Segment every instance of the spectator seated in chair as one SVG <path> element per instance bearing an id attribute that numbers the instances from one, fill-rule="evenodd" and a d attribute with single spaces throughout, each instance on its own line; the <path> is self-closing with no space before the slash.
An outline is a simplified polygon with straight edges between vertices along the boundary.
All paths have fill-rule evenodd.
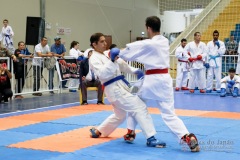
<path id="1" fill-rule="evenodd" d="M 12 97 L 13 95 L 13 91 L 12 93 L 10 79 L 12 78 L 12 74 L 11 73 L 7 68 L 5 64 L 6 63 L 2 63 L 1 65 L 0 63 L 0 103 L 1 103 L 3 99 L 6 104 L 8 102 L 8 98 Z"/>
<path id="2" fill-rule="evenodd" d="M 104 104 L 102 100 L 103 95 L 103 91 L 102 86 L 100 80 L 96 77 L 91 69 L 90 70 L 89 63 L 89 58 L 90 58 L 92 54 L 92 50 L 91 49 L 88 53 L 88 58 L 87 58 L 81 62 L 80 69 L 80 84 L 79 88 L 81 88 L 82 100 L 82 105 L 87 105 L 87 87 L 97 87 L 98 89 L 98 99 L 97 104 Z"/>

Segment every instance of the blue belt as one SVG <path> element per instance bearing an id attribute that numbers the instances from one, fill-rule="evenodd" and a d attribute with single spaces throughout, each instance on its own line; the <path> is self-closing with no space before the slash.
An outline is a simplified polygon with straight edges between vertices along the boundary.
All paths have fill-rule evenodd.
<path id="1" fill-rule="evenodd" d="M 220 56 L 221 55 L 214 56 L 210 55 L 210 57 L 209 62 L 212 58 L 214 60 L 216 67 L 217 68 L 218 68 L 217 61 L 216 63 L 216 58 L 219 58 Z"/>
<path id="2" fill-rule="evenodd" d="M 8 38 L 10 42 L 11 45 L 13 45 L 12 41 L 11 43 L 11 37 L 9 35 L 5 35 L 5 41 L 8 47 L 8 44 L 9 46 L 8 42 L 6 38 Z"/>
<path id="3" fill-rule="evenodd" d="M 129 87 L 130 87 L 130 83 L 125 79 L 124 80 L 124 75 L 119 75 L 121 76 L 118 76 L 102 84 L 106 87 L 108 85 L 109 85 L 119 80 L 121 80 Z"/>

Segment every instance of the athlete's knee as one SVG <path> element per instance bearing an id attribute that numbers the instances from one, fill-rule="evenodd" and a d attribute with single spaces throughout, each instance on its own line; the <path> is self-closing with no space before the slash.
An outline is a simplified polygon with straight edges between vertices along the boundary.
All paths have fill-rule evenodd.
<path id="1" fill-rule="evenodd" d="M 116 115 L 115 113 L 115 117 L 119 120 L 122 121 L 126 120 L 126 114 L 118 114 Z"/>

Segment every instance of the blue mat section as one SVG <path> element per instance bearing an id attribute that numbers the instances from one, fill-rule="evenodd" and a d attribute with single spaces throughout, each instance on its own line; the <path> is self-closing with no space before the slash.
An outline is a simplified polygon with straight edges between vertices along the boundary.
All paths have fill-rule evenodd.
<path id="1" fill-rule="evenodd" d="M 175 93 L 174 95 L 175 103 L 175 108 L 178 109 L 200 110 L 211 111 L 236 112 L 240 112 L 240 98 L 236 98 L 229 96 L 230 97 L 211 96 L 196 95 L 192 94 Z"/>
<path id="2" fill-rule="evenodd" d="M 110 142 L 80 150 L 73 153 L 68 153 L 64 155 L 61 155 L 57 157 L 51 158 L 48 160 L 64 160 L 68 159 L 69 160 L 80 159 L 103 160 L 115 160 L 124 159 L 129 160 L 127 159 L 140 160 L 168 160 L 172 159 L 177 160 L 189 159 L 194 160 L 211 160 L 215 159 L 222 160 L 229 159 L 234 160 L 238 160 L 240 155 L 237 153 L 232 152 L 230 153 L 223 151 L 215 149 L 216 150 L 207 150 L 197 153 L 192 153 L 188 151 L 188 147 L 185 145 L 180 145 L 173 136 L 172 134 L 168 133 L 164 133 L 164 139 L 167 144 L 167 148 L 150 148 L 145 145 L 146 140 L 142 134 L 138 134 L 137 138 L 133 144 L 124 143 L 122 139 L 118 139 Z M 208 138 L 199 136 L 199 141 L 207 143 L 205 146 L 212 146 L 207 144 Z"/>
<path id="3" fill-rule="evenodd" d="M 22 133 L 10 131 L 0 131 L 0 138 L 1 138 L 0 142 L 0 146 L 5 146 L 16 143 L 21 142 L 32 139 L 38 138 L 43 136 L 45 135 L 38 134 Z"/>
<path id="4" fill-rule="evenodd" d="M 175 109 L 180 109 L 195 110 L 214 111 L 236 112 L 240 112 L 240 98 L 238 97 L 226 96 L 228 97 L 212 96 L 196 94 L 184 94 L 186 93 L 190 93 L 187 91 L 182 91 L 180 92 L 176 92 L 174 93 L 175 105 Z M 157 106 L 155 101 L 150 100 L 146 102 L 147 106 L 151 107 L 155 107 Z M 106 98 L 105 103 L 105 104 L 109 104 L 108 100 Z"/>
<path id="5" fill-rule="evenodd" d="M 59 119 L 57 120 L 50 121 L 48 122 L 55 123 L 66 124 L 77 125 L 81 126 L 98 125 L 110 115 L 114 112 L 108 111 L 103 111 L 101 112 L 100 112 L 89 114 L 82 115 L 78 116 L 74 116 L 66 118 Z"/>
<path id="6" fill-rule="evenodd" d="M 199 133 L 201 133 L 205 136 L 197 135 L 202 148 L 202 151 L 198 153 L 191 153 L 186 145 L 182 144 L 182 145 L 179 144 L 177 139 L 172 133 L 163 131 L 159 131 L 158 124 L 155 123 L 158 133 L 156 137 L 159 138 L 167 143 L 167 147 L 162 149 L 150 148 L 145 146 L 146 140 L 142 133 L 137 134 L 137 137 L 134 144 L 128 144 L 124 142 L 120 139 L 99 145 L 83 149 L 70 154 L 70 153 L 49 159 L 52 160 L 78 159 L 105 160 L 131 159 L 144 160 L 168 160 L 172 159 L 179 160 L 185 159 L 200 160 L 198 159 L 211 160 L 215 159 L 222 160 L 229 159 L 234 160 L 238 160 L 240 155 L 236 150 L 239 146 L 240 142 L 235 140 L 234 143 L 238 143 L 232 146 L 233 149 L 225 150 L 220 147 L 231 148 L 231 146 L 226 144 L 225 145 L 217 144 L 221 141 L 232 140 L 225 136 L 230 132 L 239 133 L 239 127 L 237 128 L 235 127 L 239 125 L 239 121 L 233 120 L 229 120 L 215 129 L 213 125 L 224 123 L 224 119 L 220 119 L 208 118 L 204 119 L 201 126 L 201 118 L 189 118 L 185 121 L 188 128 L 190 124 L 199 124 L 194 127 L 199 129 Z M 207 130 L 205 127 L 204 122 L 209 122 Z M 157 116 L 153 116 L 154 121 L 156 121 Z M 162 123 L 160 123 L 160 127 L 167 127 L 162 125 Z M 239 135 L 234 134 L 235 137 L 239 137 Z M 211 137 L 206 135 L 211 134 Z M 211 133 L 208 132 L 210 129 Z M 228 130 L 225 129 L 228 128 Z"/>
<path id="7" fill-rule="evenodd" d="M 55 134 L 68 131 L 71 130 L 73 130 L 81 127 L 79 125 L 65 124 L 61 124 L 45 122 L 43 123 L 39 123 L 22 127 L 11 129 L 7 131 L 11 131 L 17 132 L 30 133 L 37 134 L 48 135 Z"/>
<path id="8" fill-rule="evenodd" d="M 175 106 L 174 104 L 175 109 L 180 109 L 195 110 L 214 111 L 236 112 L 240 112 L 240 108 L 239 106 L 240 102 L 240 98 L 238 97 L 226 96 L 228 97 L 212 96 L 203 96 L 199 94 L 184 94 L 188 92 L 189 91 L 186 91 L 182 92 L 175 92 L 174 94 Z M 146 105 L 150 107 L 155 107 L 157 106 L 155 101 L 150 101 L 150 100 L 146 102 Z M 106 97 L 104 103 L 109 105 L 110 104 Z M 93 100 L 90 102 L 95 103 L 97 102 L 97 100 Z M 197 92 L 199 92 L 198 89 Z"/>
<path id="9" fill-rule="evenodd" d="M 216 135 L 220 136 L 224 137 L 224 136 L 228 138 L 235 139 L 236 139 L 240 140 L 238 137 L 239 137 L 239 132 L 240 128 L 239 130 L 240 123 L 236 124 L 232 126 L 227 129 L 227 134 L 228 132 L 227 137 L 225 131 L 220 132 Z M 240 151 L 239 149 L 238 151 Z M 240 143 L 239 144 L 240 146 Z"/>
<path id="10" fill-rule="evenodd" d="M 10 148 L 4 147 L 0 147 L 0 159 L 3 160 L 44 160 L 49 159 L 53 157 L 56 157 L 62 155 L 64 154 L 58 152 L 42 151 L 38 150 L 24 149 Z"/>
<path id="11" fill-rule="evenodd" d="M 0 114 L 0 118 L 8 117 L 13 116 L 25 114 L 40 112 L 51 110 L 61 109 L 62 108 L 66 108 L 79 105 L 81 104 L 78 102 L 75 103 L 65 104 L 53 106 L 46 107 L 33 109 L 22 111 L 12 112 L 10 113 Z"/>
<path id="12" fill-rule="evenodd" d="M 197 95 L 206 95 L 204 96 L 208 95 L 215 96 L 220 96 L 220 93 L 215 92 L 217 91 L 213 91 L 210 93 L 200 93 L 200 91 L 199 90 L 195 90 L 194 93 L 190 93 L 189 91 L 183 91 L 184 94 L 188 94 Z"/>
<path id="13" fill-rule="evenodd" d="M 238 125 L 240 126 L 240 121 L 238 120 L 224 119 L 218 118 L 220 119 L 212 118 L 207 118 L 191 117 L 183 116 L 185 117 L 180 116 L 179 117 L 183 122 L 191 133 L 196 133 L 199 135 L 205 136 L 223 131 L 227 130 L 231 127 Z M 171 132 L 167 126 L 166 126 L 161 117 L 161 115 L 154 114 L 150 115 L 152 116 L 155 128 L 157 131 L 158 132 Z M 136 129 L 140 129 L 139 125 L 137 125 Z M 218 124 L 222 124 L 220 125 L 216 125 L 216 121 Z M 127 128 L 125 127 L 123 126 L 123 128 Z"/>
<path id="14" fill-rule="evenodd" d="M 184 94 L 188 94 L 197 95 L 204 95 L 207 96 L 205 95 L 216 96 L 220 96 L 220 93 L 215 92 L 217 91 L 213 91 L 210 93 L 200 93 L 200 91 L 199 90 L 195 90 L 195 92 L 193 93 L 188 92 L 190 91 L 183 91 Z M 232 94 L 231 93 L 227 93 L 226 96 L 232 96 Z M 240 95 L 238 96 L 239 98 L 240 96 Z"/>
<path id="15" fill-rule="evenodd" d="M 240 121 L 236 120 L 216 118 L 185 117 L 180 117 L 190 131 L 196 134 L 203 150 L 198 153 L 191 153 L 186 145 L 180 144 L 178 139 L 171 132 L 162 120 L 161 115 L 157 114 L 152 114 L 152 116 L 157 133 L 156 137 L 166 142 L 168 147 L 162 149 L 156 148 L 150 148 L 146 146 L 146 140 L 143 133 L 138 133 L 134 144 L 125 143 L 122 138 L 98 145 L 86 148 L 70 153 L 63 153 L 23 149 L 9 148 L 3 147 L 5 146 L 16 143 L 49 135 L 87 126 L 98 125 L 113 112 L 109 111 L 102 111 L 102 112 L 70 117 L 57 120 L 27 126 L 4 131 L 0 131 L 0 135 L 1 139 L 0 144 L 0 159 L 15 160 L 26 160 L 30 159 L 39 160 L 79 160 L 77 159 L 86 160 L 90 159 L 93 160 L 117 160 L 121 159 L 154 160 L 168 160 L 172 159 L 177 160 L 187 159 L 196 160 L 202 159 L 207 160 L 214 160 L 212 159 L 224 160 L 229 159 L 234 160 L 238 160 L 240 156 L 239 146 L 240 148 L 240 138 L 239 134 L 240 130 Z M 230 144 L 219 145 L 219 142 L 229 141 Z M 126 122 L 125 122 L 117 128 L 126 128 Z"/>

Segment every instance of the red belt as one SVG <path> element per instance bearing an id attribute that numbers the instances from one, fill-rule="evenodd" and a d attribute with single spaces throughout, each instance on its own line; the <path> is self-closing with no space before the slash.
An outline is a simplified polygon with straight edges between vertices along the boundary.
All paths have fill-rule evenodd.
<path id="1" fill-rule="evenodd" d="M 164 74 L 168 73 L 168 68 L 164 68 L 166 69 L 156 69 L 146 70 L 146 75 L 157 74 Z"/>
<path id="2" fill-rule="evenodd" d="M 177 61 L 182 62 L 186 62 L 187 63 L 189 61 L 179 60 Z"/>

